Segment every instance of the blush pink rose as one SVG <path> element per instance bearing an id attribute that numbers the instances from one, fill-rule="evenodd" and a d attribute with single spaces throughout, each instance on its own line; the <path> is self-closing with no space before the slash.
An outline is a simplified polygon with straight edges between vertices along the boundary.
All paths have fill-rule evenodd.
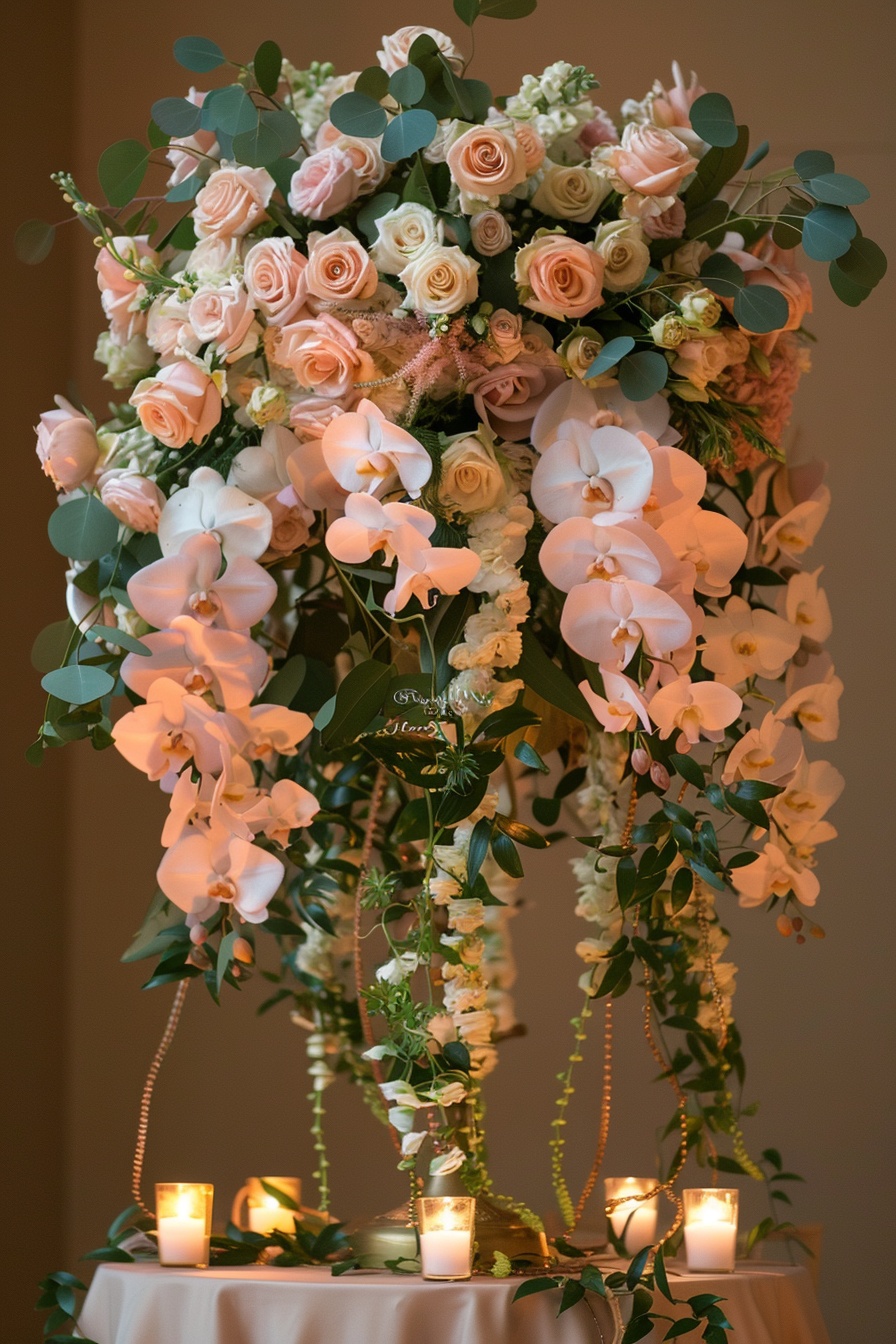
<path id="1" fill-rule="evenodd" d="M 558 319 L 583 317 L 603 304 L 602 288 L 605 260 L 592 248 L 561 234 L 549 234 L 535 239 L 518 252 L 515 267 L 515 282 L 530 293 L 523 300 L 525 306 L 536 312 Z"/>
<path id="2" fill-rule="evenodd" d="M 469 222 L 473 247 L 482 256 L 490 257 L 502 253 L 512 244 L 513 236 L 509 223 L 502 213 L 493 209 L 487 209 L 472 216 Z"/>
<path id="3" fill-rule="evenodd" d="M 525 157 L 526 176 L 532 175 L 544 162 L 546 151 L 544 140 L 539 133 L 531 123 L 514 121 L 513 126 L 513 131 L 515 139 L 522 149 Z"/>
<path id="4" fill-rule="evenodd" d="M 356 382 L 373 380 L 376 376 L 376 368 L 370 356 L 361 349 L 356 334 L 329 314 L 322 314 L 318 318 L 299 321 L 281 329 L 274 351 L 275 362 L 290 369 L 300 387 L 313 389 L 323 396 L 341 397 L 350 391 Z"/>
<path id="5" fill-rule="evenodd" d="M 251 349 L 253 344 L 251 333 L 255 318 L 255 312 L 247 292 L 237 281 L 218 288 L 200 289 L 189 304 L 189 321 L 193 332 L 201 344 L 213 342 L 219 353 L 224 355 L 229 364 Z M 256 325 L 255 334 L 256 343 L 260 330 Z"/>
<path id="6" fill-rule="evenodd" d="M 624 130 L 620 147 L 610 152 L 609 160 L 616 173 L 629 188 L 643 195 L 673 195 L 687 176 L 696 169 L 698 160 L 691 155 L 681 140 L 669 131 L 647 124 L 629 123 Z"/>
<path id="7" fill-rule="evenodd" d="M 512 442 L 520 441 L 528 438 L 535 415 L 551 392 L 567 379 L 562 367 L 536 364 L 520 359 L 492 370 L 468 383 L 467 391 L 472 395 L 477 414 L 495 433 Z"/>
<path id="8" fill-rule="evenodd" d="M 266 209 L 274 189 L 274 181 L 264 169 L 243 166 L 225 166 L 212 173 L 207 183 L 197 194 L 193 215 L 193 224 L 198 237 L 203 238 L 211 236 L 227 238 L 244 236 L 267 217 Z"/>
<path id="9" fill-rule="evenodd" d="M 489 318 L 489 340 L 496 351 L 502 364 L 506 365 L 516 360 L 524 348 L 524 340 L 522 332 L 522 316 L 501 308 L 494 311 Z"/>
<path id="10" fill-rule="evenodd" d="M 361 186 L 351 153 L 337 145 L 332 145 L 307 157 L 292 177 L 288 197 L 289 208 L 295 213 L 314 220 L 327 219 L 347 208 L 359 195 Z"/>
<path id="11" fill-rule="evenodd" d="M 353 408 L 356 394 L 351 394 L 345 398 L 337 399 L 315 395 L 304 396 L 290 407 L 289 425 L 299 441 L 320 440 L 328 424 L 336 417 Z"/>
<path id="12" fill-rule="evenodd" d="M 57 409 L 41 414 L 39 424 L 36 428 L 37 441 L 36 450 L 44 472 L 59 490 L 71 491 L 88 479 L 93 473 L 99 460 L 99 450 L 94 426 L 88 417 L 77 410 L 62 397 L 56 397 Z"/>
<path id="13" fill-rule="evenodd" d="M 117 343 L 126 344 L 135 335 L 145 331 L 146 315 L 134 306 L 138 293 L 143 287 L 143 281 L 104 247 L 98 251 L 95 266 L 103 309 Z M 115 251 L 124 259 L 138 266 L 145 262 L 155 267 L 160 259 L 158 254 L 142 237 L 117 236 L 112 241 Z"/>
<path id="14" fill-rule="evenodd" d="M 196 173 L 206 177 L 210 167 L 209 158 L 219 158 L 219 150 L 214 130 L 199 129 L 190 136 L 173 138 L 169 141 L 166 152 L 166 158 L 173 168 L 166 185 L 171 188 L 181 184 Z M 191 87 L 186 101 L 197 107 L 201 107 L 205 101 L 206 93 Z"/>
<path id="15" fill-rule="evenodd" d="M 212 378 L 200 368 L 188 361 L 178 360 L 164 367 L 156 376 L 142 380 L 135 389 L 130 400 L 137 410 L 140 421 L 146 431 L 166 446 L 175 449 L 183 448 L 190 441 L 200 443 L 220 421 L 222 406 L 221 394 Z"/>
<path id="16" fill-rule="evenodd" d="M 298 318 L 305 304 L 307 293 L 305 274 L 307 260 L 289 237 L 272 237 L 260 241 L 252 246 L 245 259 L 244 282 L 253 304 L 271 324 L 281 326 Z"/>
<path id="17" fill-rule="evenodd" d="M 594 149 L 603 144 L 617 144 L 619 140 L 618 132 L 610 116 L 603 108 L 595 107 L 593 118 L 582 127 L 577 139 L 577 144 L 587 155 Z"/>
<path id="18" fill-rule="evenodd" d="M 525 151 L 516 139 L 493 126 L 484 125 L 473 127 L 455 140 L 448 150 L 446 158 L 453 180 L 461 191 L 475 197 L 492 198 L 508 192 L 525 180 L 527 175 Z"/>
<path id="19" fill-rule="evenodd" d="M 435 28 L 409 25 L 400 28 L 393 33 L 382 37 L 382 48 L 377 53 L 377 58 L 382 68 L 390 75 L 408 65 L 410 49 L 417 38 L 424 34 L 431 37 L 447 62 L 458 75 L 464 67 L 464 57 L 448 35 Z"/>
<path id="20" fill-rule="evenodd" d="M 331 233 L 312 235 L 309 239 L 309 255 L 304 277 L 308 292 L 319 300 L 333 302 L 369 298 L 375 293 L 378 283 L 377 269 L 366 248 L 348 229 L 340 228 Z"/>
<path id="21" fill-rule="evenodd" d="M 655 215 L 645 214 L 640 219 L 642 231 L 650 239 L 659 239 L 680 238 L 683 234 L 686 221 L 686 212 L 683 202 L 677 197 L 667 209 Z"/>
<path id="22" fill-rule="evenodd" d="M 157 533 L 162 508 L 165 503 L 165 496 L 155 483 L 142 475 L 124 470 L 115 469 L 103 474 L 99 482 L 101 501 L 120 522 L 137 532 L 146 533 Z"/>

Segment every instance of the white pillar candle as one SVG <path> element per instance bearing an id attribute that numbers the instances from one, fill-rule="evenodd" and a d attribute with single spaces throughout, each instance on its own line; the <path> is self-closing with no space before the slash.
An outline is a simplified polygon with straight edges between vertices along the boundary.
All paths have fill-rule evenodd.
<path id="1" fill-rule="evenodd" d="M 723 1272 L 733 1272 L 735 1265 L 737 1228 L 736 1215 L 732 1221 L 731 1209 L 722 1199 L 711 1196 L 689 1212 L 684 1231 L 687 1264 L 690 1271 Z"/>
<path id="2" fill-rule="evenodd" d="M 206 1240 L 206 1225 L 204 1217 L 194 1217 L 178 1213 L 174 1216 L 160 1217 L 157 1224 L 159 1258 L 161 1263 L 176 1266 L 192 1266 L 205 1265 L 207 1261 Z"/>
<path id="3" fill-rule="evenodd" d="M 622 1239 L 626 1252 L 630 1255 L 634 1255 L 648 1245 L 653 1245 L 656 1239 L 657 1210 L 634 1200 L 627 1200 L 615 1207 L 610 1215 L 611 1226 L 616 1237 Z"/>
<path id="4" fill-rule="evenodd" d="M 470 1277 L 471 1232 L 468 1230 L 434 1230 L 420 1232 L 422 1273 L 428 1277 L 449 1277 L 453 1278 Z"/>
<path id="5" fill-rule="evenodd" d="M 257 1234 L 268 1235 L 275 1231 L 281 1231 L 291 1235 L 294 1231 L 294 1212 L 281 1205 L 272 1197 L 267 1197 L 263 1205 L 254 1205 L 250 1204 L 248 1210 L 249 1230 Z"/>

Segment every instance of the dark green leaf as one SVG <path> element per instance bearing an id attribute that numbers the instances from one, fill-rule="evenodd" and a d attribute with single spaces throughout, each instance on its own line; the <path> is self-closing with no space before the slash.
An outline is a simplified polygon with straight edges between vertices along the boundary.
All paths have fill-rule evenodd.
<path id="1" fill-rule="evenodd" d="M 120 1247 L 112 1246 L 104 1246 L 88 1252 L 80 1257 L 83 1261 L 89 1261 L 119 1263 L 133 1263 L 136 1258 Z"/>
<path id="2" fill-rule="evenodd" d="M 481 818 L 474 827 L 470 837 L 467 860 L 467 879 L 470 884 L 474 883 L 487 854 L 492 835 L 493 823 L 489 818 Z"/>
<path id="3" fill-rule="evenodd" d="M 678 753 L 672 753 L 669 758 L 677 773 L 689 783 L 701 791 L 705 785 L 705 775 L 702 767 L 691 756 Z"/>
<path id="4" fill-rule="evenodd" d="M 27 264 L 37 264 L 43 261 L 52 249 L 55 239 L 55 228 L 47 222 L 37 219 L 31 219 L 22 223 L 16 231 L 14 242 L 15 251 L 19 260 Z"/>
<path id="5" fill-rule="evenodd" d="M 166 97 L 155 102 L 152 107 L 152 117 L 154 122 L 166 135 L 179 137 L 190 136 L 199 128 L 201 119 L 201 108 L 184 97 Z"/>
<path id="6" fill-rule="evenodd" d="M 869 238 L 860 235 L 853 238 L 849 250 L 837 259 L 838 269 L 850 280 L 859 286 L 872 288 L 880 282 L 887 270 L 887 259 L 881 248 Z"/>
<path id="7" fill-rule="evenodd" d="M 736 813 L 757 826 L 767 829 L 769 824 L 769 817 L 759 801 L 746 798 L 740 798 L 729 789 L 725 789 L 725 798 L 727 805 Z"/>
<path id="8" fill-rule="evenodd" d="M 479 14 L 479 0 L 454 0 L 453 6 L 456 14 L 461 21 L 470 28 Z"/>
<path id="9" fill-rule="evenodd" d="M 468 1048 L 460 1041 L 449 1041 L 442 1048 L 443 1055 L 452 1068 L 467 1072 L 470 1068 L 471 1060 Z"/>
<path id="10" fill-rule="evenodd" d="M 834 260 L 844 255 L 848 251 L 857 231 L 857 223 L 848 211 L 834 205 L 823 204 L 812 209 L 803 222 L 802 244 L 806 253 L 811 259 L 822 262 Z"/>
<path id="11" fill-rule="evenodd" d="M 615 878 L 617 895 L 620 906 L 624 911 L 631 902 L 635 892 L 636 870 L 634 861 L 629 855 L 619 860 L 616 870 Z"/>
<path id="12" fill-rule="evenodd" d="M 259 116 L 254 127 L 233 137 L 233 154 L 237 162 L 256 168 L 266 167 L 281 156 L 281 142 L 279 134 Z"/>
<path id="13" fill-rule="evenodd" d="M 861 204 L 869 198 L 870 194 L 867 188 L 855 178 L 844 174 L 831 172 L 814 176 L 805 183 L 805 188 L 815 199 L 832 205 L 846 207 Z"/>
<path id="14" fill-rule="evenodd" d="M 539 1277 L 525 1280 L 515 1291 L 512 1301 L 537 1293 L 557 1288 L 563 1280 L 553 1278 Z"/>
<path id="15" fill-rule="evenodd" d="M 282 64 L 282 53 L 276 42 L 269 40 L 262 43 L 256 51 L 253 62 L 253 69 L 256 81 L 263 92 L 269 95 L 275 94 L 279 83 Z"/>
<path id="16" fill-rule="evenodd" d="M 700 238 L 709 242 L 709 237 L 718 231 L 723 231 L 730 213 L 729 207 L 724 200 L 712 200 L 701 206 L 689 211 L 685 232 L 685 236 L 689 238 Z M 722 151 L 709 151 L 713 153 Z M 721 236 L 717 239 L 720 243 Z"/>
<path id="17" fill-rule="evenodd" d="M 580 1281 L 586 1290 L 594 1292 L 603 1297 L 606 1297 L 606 1286 L 603 1276 L 597 1266 L 592 1264 L 588 1264 L 583 1267 L 580 1277 Z"/>
<path id="18" fill-rule="evenodd" d="M 621 985 L 630 983 L 630 971 L 634 961 L 634 954 L 630 952 L 624 952 L 610 959 L 606 967 L 597 989 L 597 997 L 604 997 L 613 994 Z"/>
<path id="19" fill-rule="evenodd" d="M 524 876 L 522 864 L 513 841 L 502 832 L 497 832 L 492 839 L 492 854 L 499 866 L 510 876 L 514 878 L 520 878 Z"/>
<path id="20" fill-rule="evenodd" d="M 223 64 L 226 58 L 220 47 L 211 40 L 201 37 L 185 37 L 174 41 L 174 58 L 182 67 L 196 73 L 205 73 Z"/>
<path id="21" fill-rule="evenodd" d="M 301 655 L 295 655 L 287 660 L 274 676 L 259 697 L 261 702 L 289 706 L 303 683 L 307 669 L 307 659 Z"/>
<path id="22" fill-rule="evenodd" d="M 402 195 L 402 201 L 421 204 L 436 213 L 437 209 L 435 200 L 426 173 L 425 167 L 421 156 L 417 155 L 405 184 Z"/>
<path id="23" fill-rule="evenodd" d="M 770 1147 L 761 1152 L 762 1158 L 777 1170 L 780 1171 L 783 1166 L 783 1160 L 780 1152 L 776 1148 Z"/>
<path id="24" fill-rule="evenodd" d="M 238 84 L 232 84 L 212 91 L 206 96 L 202 108 L 202 127 L 225 133 L 228 137 L 235 137 L 252 130 L 257 123 L 258 115 L 254 103 L 242 86 Z"/>
<path id="25" fill-rule="evenodd" d="M 354 85 L 354 91 L 365 95 L 378 103 L 385 97 L 389 89 L 389 75 L 382 67 L 376 65 L 365 68 L 359 75 Z"/>
<path id="26" fill-rule="evenodd" d="M 166 193 L 165 200 L 170 203 L 176 203 L 191 200 L 195 197 L 203 182 L 201 175 L 197 172 L 192 174 L 181 182 L 176 184 Z M 174 234 L 169 241 L 174 242 Z"/>
<path id="27" fill-rule="evenodd" d="M 811 150 L 799 153 L 794 160 L 794 169 L 805 182 L 815 176 L 833 172 L 835 167 L 834 159 L 828 152 Z"/>
<path id="28" fill-rule="evenodd" d="M 336 99 L 330 110 L 330 120 L 334 127 L 345 134 L 365 138 L 375 138 L 383 134 L 387 127 L 388 119 L 386 112 L 375 99 L 363 93 L 349 92 Z"/>
<path id="29" fill-rule="evenodd" d="M 576 719 L 585 723 L 594 723 L 593 715 L 587 702 L 579 689 L 547 655 L 536 637 L 528 628 L 524 627 L 522 633 L 522 655 L 516 670 L 527 686 L 542 698 Z"/>
<path id="30" fill-rule="evenodd" d="M 730 257 L 723 253 L 715 253 L 705 260 L 699 274 L 699 279 L 715 293 L 723 297 L 734 297 L 744 287 L 745 279 L 743 271 Z"/>
<path id="31" fill-rule="evenodd" d="M 675 1321 L 664 1336 L 664 1340 L 668 1340 L 678 1338 L 695 1330 L 701 1325 L 701 1320 L 694 1318 L 685 1318 Z"/>
<path id="32" fill-rule="evenodd" d="M 274 1199 L 280 1207 L 284 1207 L 295 1212 L 300 1212 L 300 1207 L 292 1197 L 279 1187 L 264 1180 L 264 1178 L 260 1178 L 262 1187 L 266 1195 Z"/>
<path id="33" fill-rule="evenodd" d="M 626 1275 L 626 1284 L 629 1289 L 634 1289 L 637 1285 L 643 1274 L 648 1259 L 651 1253 L 652 1248 L 649 1246 L 642 1249 L 632 1260 Z"/>
<path id="34" fill-rule="evenodd" d="M 353 740 L 367 727 L 383 705 L 393 674 L 393 666 L 371 661 L 360 663 L 350 671 L 340 685 L 336 695 L 333 715 L 321 733 L 326 747 L 338 746 Z"/>
<path id="35" fill-rule="evenodd" d="M 400 198 L 395 192 L 384 192 L 372 197 L 361 207 L 356 218 L 357 226 L 366 237 L 370 244 L 376 243 L 378 236 L 378 230 L 376 226 L 376 220 L 398 206 Z"/>
<path id="36" fill-rule="evenodd" d="M 31 652 L 31 664 L 39 673 L 46 673 L 64 664 L 75 630 L 72 620 L 68 618 L 62 621 L 55 622 L 45 627 L 35 639 Z"/>
<path id="37" fill-rule="evenodd" d="M 629 336 L 613 338 L 603 346 L 598 355 L 586 372 L 586 378 L 591 378 L 607 371 L 615 365 L 635 348 L 635 340 Z"/>
<path id="38" fill-rule="evenodd" d="M 135 637 L 115 627 L 98 624 L 91 627 L 87 632 L 87 637 L 92 640 L 100 639 L 140 656 L 151 656 L 152 650 Z"/>
<path id="39" fill-rule="evenodd" d="M 430 144 L 438 128 L 438 123 L 433 113 L 421 108 L 414 108 L 401 114 L 390 121 L 382 137 L 381 150 L 383 158 L 388 162 L 395 162 L 409 157 Z"/>
<path id="40" fill-rule="evenodd" d="M 738 292 L 734 301 L 734 318 L 747 331 L 757 334 L 781 330 L 785 326 L 789 316 L 788 302 L 780 291 L 770 286 L 756 284 L 747 286 Z"/>
<path id="41" fill-rule="evenodd" d="M 740 798 L 755 800 L 760 800 L 775 797 L 783 791 L 784 786 L 756 779 L 743 779 L 732 785 L 732 791 Z"/>
<path id="42" fill-rule="evenodd" d="M 759 856 L 757 852 L 753 851 L 744 851 L 730 857 L 726 862 L 728 868 L 732 869 L 747 866 L 757 860 Z"/>
<path id="43" fill-rule="evenodd" d="M 407 108 L 412 107 L 420 101 L 426 90 L 426 81 L 425 77 L 419 68 L 413 65 L 409 65 L 398 68 L 388 81 L 388 91 L 399 105 Z"/>
<path id="44" fill-rule="evenodd" d="M 648 1315 L 642 1315 L 629 1322 L 622 1337 L 621 1344 L 635 1344 L 653 1332 L 653 1321 Z"/>
<path id="45" fill-rule="evenodd" d="M 524 738 L 516 745 L 513 755 L 525 765 L 535 769 L 544 774 L 548 774 L 550 770 L 539 754 Z"/>
<path id="46" fill-rule="evenodd" d="M 50 516 L 48 523 L 48 532 L 51 543 L 59 553 L 73 560 L 88 561 L 98 559 L 110 551 L 117 541 L 119 522 L 95 495 L 78 497 L 58 506 Z"/>
<path id="47" fill-rule="evenodd" d="M 585 1288 L 577 1279 L 568 1278 L 563 1288 L 557 1315 L 562 1314 L 577 1304 L 585 1295 Z"/>
<path id="48" fill-rule="evenodd" d="M 655 1253 L 653 1270 L 655 1277 L 656 1285 L 667 1300 L 672 1303 L 676 1301 L 670 1289 L 665 1263 L 663 1247 L 659 1245 Z"/>
<path id="49" fill-rule="evenodd" d="M 695 132 L 705 141 L 713 147 L 729 148 L 737 143 L 738 131 L 730 101 L 722 94 L 710 92 L 702 95 L 694 101 L 690 109 L 691 124 Z"/>
<path id="50" fill-rule="evenodd" d="M 791 249 L 799 245 L 801 241 L 805 218 L 812 207 L 810 203 L 800 198 L 792 197 L 773 224 L 772 237 L 777 246 L 786 249 Z"/>
<path id="51" fill-rule="evenodd" d="M 558 798 L 537 797 L 532 799 L 532 811 L 536 819 L 541 825 L 548 826 L 556 825 L 560 815 L 562 804 L 562 800 Z"/>
<path id="52" fill-rule="evenodd" d="M 90 703 L 110 693 L 114 689 L 115 679 L 107 672 L 100 668 L 78 664 L 73 664 L 51 671 L 42 678 L 41 685 L 48 693 L 70 704 L 80 705 Z"/>
<path id="53" fill-rule="evenodd" d="M 215 974 L 217 991 L 220 992 L 224 980 L 233 960 L 233 945 L 239 935 L 236 929 L 234 929 L 222 938 L 218 951 Z"/>
<path id="54" fill-rule="evenodd" d="M 769 142 L 765 140 L 750 154 L 745 163 L 744 167 L 748 170 L 750 170 L 764 160 L 769 151 Z"/>
<path id="55" fill-rule="evenodd" d="M 149 161 L 150 150 L 140 142 L 131 139 L 117 142 L 104 151 L 100 158 L 98 166 L 98 178 L 110 206 L 119 207 L 129 204 L 137 194 L 143 181 Z"/>
<path id="56" fill-rule="evenodd" d="M 715 890 L 720 891 L 725 891 L 725 884 L 714 872 L 703 863 L 691 857 L 688 862 L 694 873 Z"/>
<path id="57" fill-rule="evenodd" d="M 524 17 L 534 12 L 538 0 L 479 0 L 479 16 L 509 20 Z"/>
<path id="58" fill-rule="evenodd" d="M 829 280 L 832 289 L 841 302 L 856 308 L 870 296 L 872 289 L 855 282 L 842 271 L 837 261 L 831 261 L 828 271 Z"/>
<path id="59" fill-rule="evenodd" d="M 684 200 L 689 214 L 695 208 L 713 200 L 732 178 L 738 173 L 746 158 L 749 142 L 749 134 L 747 126 L 739 126 L 736 144 L 726 148 L 714 148 L 704 155 L 698 167 L 695 181 L 688 187 Z"/>
<path id="60" fill-rule="evenodd" d="M 631 401 L 638 402 L 649 399 L 664 387 L 668 378 L 669 366 L 664 356 L 655 351 L 644 351 L 626 357 L 619 365 L 619 385 L 623 395 Z"/>

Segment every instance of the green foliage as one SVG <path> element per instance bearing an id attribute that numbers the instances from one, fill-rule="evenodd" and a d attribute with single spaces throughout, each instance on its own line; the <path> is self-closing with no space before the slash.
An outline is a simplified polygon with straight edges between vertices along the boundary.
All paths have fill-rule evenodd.
<path id="1" fill-rule="evenodd" d="M 388 91 L 398 104 L 406 108 L 410 108 L 416 105 L 424 95 L 426 90 L 426 79 L 419 67 L 408 65 L 398 69 L 388 80 Z"/>
<path id="2" fill-rule="evenodd" d="M 586 378 L 592 378 L 608 371 L 635 348 L 635 340 L 631 337 L 625 336 L 611 339 L 601 349 L 598 355 L 589 367 L 586 373 Z"/>
<path id="3" fill-rule="evenodd" d="M 628 356 L 620 362 L 618 377 L 621 391 L 630 401 L 637 402 L 647 400 L 661 390 L 666 384 L 669 373 L 669 365 L 664 356 L 656 351 L 643 351 Z"/>
<path id="4" fill-rule="evenodd" d="M 831 172 L 815 175 L 804 183 L 805 190 L 818 200 L 827 204 L 844 207 L 861 204 L 869 198 L 870 193 L 864 185 L 856 179 L 844 174 Z"/>
<path id="5" fill-rule="evenodd" d="M 712 146 L 722 148 L 734 147 L 738 139 L 738 130 L 730 101 L 724 95 L 710 92 L 702 95 L 695 100 L 690 109 L 691 124 L 695 132 L 705 141 Z"/>
<path id="6" fill-rule="evenodd" d="M 372 661 L 360 663 L 350 671 L 340 685 L 335 698 L 335 704 L 332 717 L 322 729 L 322 739 L 328 748 L 343 745 L 353 740 L 369 727 L 371 721 L 382 707 L 394 673 L 393 666 Z"/>
<path id="7" fill-rule="evenodd" d="M 73 705 L 84 705 L 98 700 L 112 692 L 115 684 L 114 678 L 106 671 L 98 667 L 76 663 L 50 672 L 42 678 L 41 685 L 50 695 Z"/>
<path id="8" fill-rule="evenodd" d="M 253 60 L 253 72 L 257 83 L 262 92 L 271 95 L 275 95 L 279 83 L 282 63 L 282 52 L 276 42 L 269 40 L 264 42 L 258 47 Z"/>
<path id="9" fill-rule="evenodd" d="M 787 302 L 782 292 L 772 287 L 758 284 L 747 286 L 737 292 L 734 302 L 734 318 L 746 330 L 759 334 L 783 329 L 788 319 L 789 311 Z"/>
<path id="10" fill-rule="evenodd" d="M 704 261 L 699 274 L 699 278 L 703 284 L 722 297 L 735 297 L 745 284 L 745 276 L 740 267 L 724 253 L 715 253 Z"/>
<path id="11" fill-rule="evenodd" d="M 224 63 L 226 58 L 220 47 L 209 39 L 201 37 L 185 37 L 176 40 L 173 48 L 175 60 L 184 68 L 195 73 L 206 73 Z"/>
<path id="12" fill-rule="evenodd" d="M 381 151 L 383 156 L 387 161 L 394 162 L 407 158 L 429 145 L 436 133 L 438 124 L 433 112 L 420 108 L 413 108 L 400 114 L 389 123 L 382 138 Z"/>
<path id="13" fill-rule="evenodd" d="M 107 554 L 114 546 L 118 538 L 119 522 L 95 495 L 83 495 L 58 506 L 51 514 L 48 523 L 48 535 L 53 546 L 59 553 L 71 559 L 85 562 L 96 560 Z"/>
<path id="14" fill-rule="evenodd" d="M 367 138 L 375 138 L 381 136 L 387 127 L 388 119 L 385 109 L 381 107 L 378 101 L 367 94 L 354 91 L 345 94 L 336 99 L 330 110 L 330 119 L 333 125 L 344 134 Z"/>
<path id="15" fill-rule="evenodd" d="M 856 222 L 848 211 L 837 206 L 823 204 L 815 207 L 804 217 L 801 234 L 803 249 L 811 259 L 824 262 L 834 260 L 848 251 L 857 231 Z"/>
<path id="16" fill-rule="evenodd" d="M 14 247 L 18 259 L 26 264 L 35 265 L 43 261 L 49 254 L 55 242 L 55 229 L 51 224 L 39 219 L 31 219 L 24 222 L 17 228 L 14 239 Z"/>
<path id="17" fill-rule="evenodd" d="M 139 191 L 145 176 L 151 151 L 140 142 L 132 139 L 117 142 L 104 151 L 99 160 L 98 169 L 99 181 L 110 206 L 121 207 L 130 203 Z"/>
<path id="18" fill-rule="evenodd" d="M 200 127 L 201 119 L 201 108 L 184 97 L 168 97 L 155 101 L 151 111 L 153 122 L 165 135 L 180 137 L 193 135 Z"/>

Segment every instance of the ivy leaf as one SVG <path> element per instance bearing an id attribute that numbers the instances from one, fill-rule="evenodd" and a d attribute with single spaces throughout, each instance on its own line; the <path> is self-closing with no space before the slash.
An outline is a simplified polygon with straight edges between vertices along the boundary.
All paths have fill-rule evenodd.
<path id="1" fill-rule="evenodd" d="M 815 207 L 806 215 L 802 230 L 802 244 L 806 253 L 811 259 L 824 262 L 835 260 L 848 252 L 857 232 L 857 223 L 848 211 L 838 206 L 823 204 Z"/>
<path id="2" fill-rule="evenodd" d="M 90 561 L 100 558 L 111 550 L 118 538 L 119 522 L 94 494 L 80 497 L 58 506 L 48 519 L 48 535 L 53 546 L 59 553 L 73 560 Z"/>
<path id="3" fill-rule="evenodd" d="M 269 40 L 262 43 L 256 51 L 253 62 L 253 69 L 256 81 L 261 91 L 271 96 L 276 92 L 280 78 L 282 63 L 282 55 L 280 47 L 273 41 Z"/>
<path id="4" fill-rule="evenodd" d="M 386 161 L 394 163 L 409 157 L 430 144 L 438 129 L 438 123 L 433 113 L 421 108 L 414 108 L 400 114 L 389 123 L 383 135 L 381 145 L 381 154 Z"/>
<path id="5" fill-rule="evenodd" d="M 110 693 L 114 689 L 115 679 L 102 668 L 75 663 L 50 672 L 42 678 L 41 685 L 48 693 L 69 704 L 82 705 L 95 701 Z"/>
<path id="6" fill-rule="evenodd" d="M 586 372 L 586 378 L 592 378 L 609 370 L 634 349 L 636 343 L 632 337 L 626 336 L 612 339 L 603 346 L 598 355 Z"/>
<path id="7" fill-rule="evenodd" d="M 363 93 L 349 92 L 336 99 L 330 110 L 330 122 L 342 133 L 363 138 L 378 138 L 387 129 L 388 119 L 386 112 L 375 99 Z"/>
<path id="8" fill-rule="evenodd" d="M 788 320 L 789 312 L 787 301 L 780 291 L 770 286 L 756 284 L 748 286 L 738 292 L 734 301 L 734 317 L 740 326 L 751 333 L 758 334 L 781 330 Z"/>
<path id="9" fill-rule="evenodd" d="M 104 151 L 99 160 L 98 169 L 99 182 L 110 206 L 121 207 L 130 203 L 139 190 L 145 176 L 151 151 L 139 141 L 129 139 L 117 142 Z"/>
<path id="10" fill-rule="evenodd" d="M 201 117 L 201 108 L 182 97 L 166 97 L 155 102 L 152 106 L 151 113 L 153 121 L 158 128 L 168 136 L 190 136 L 200 127 Z"/>
<path id="11" fill-rule="evenodd" d="M 31 219 L 22 223 L 16 231 L 14 242 L 15 251 L 19 260 L 30 265 L 40 264 L 49 254 L 55 241 L 55 228 L 47 222 L 37 219 Z"/>
<path id="12" fill-rule="evenodd" d="M 205 73 L 223 64 L 226 59 L 222 50 L 215 42 L 203 37 L 185 37 L 175 41 L 173 50 L 175 59 L 182 67 L 196 73 Z"/>
<path id="13" fill-rule="evenodd" d="M 725 148 L 734 147 L 738 138 L 738 131 L 731 103 L 725 95 L 710 92 L 700 96 L 690 108 L 691 125 L 698 135 L 711 146 Z"/>
<path id="14" fill-rule="evenodd" d="M 654 351 L 644 351 L 626 357 L 619 365 L 619 384 L 624 396 L 635 402 L 645 401 L 660 391 L 666 384 L 669 372 L 669 366 L 664 356 Z"/>

